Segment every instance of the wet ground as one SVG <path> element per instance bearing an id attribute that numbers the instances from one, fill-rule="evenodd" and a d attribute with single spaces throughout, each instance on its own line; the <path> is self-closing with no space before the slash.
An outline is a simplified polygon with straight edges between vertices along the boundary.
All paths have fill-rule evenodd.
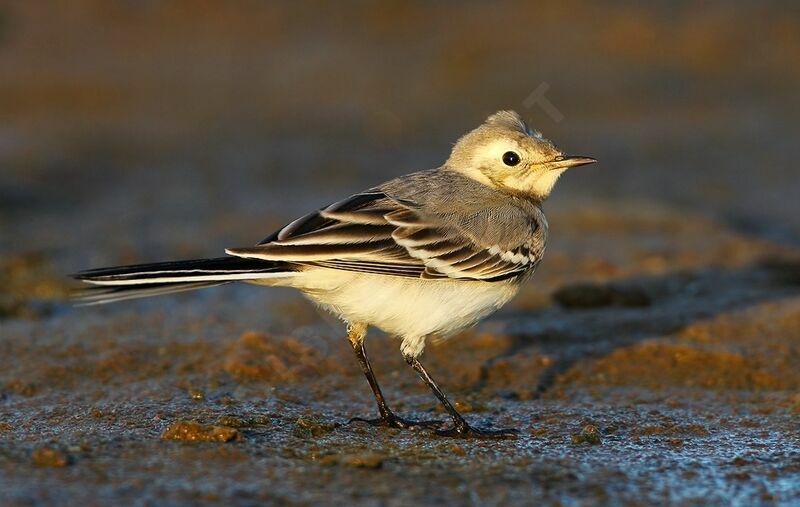
<path id="1" fill-rule="evenodd" d="M 314 310 L 292 293 L 240 287 L 117 306 L 72 309 L 61 303 L 25 304 L 3 321 L 0 467 L 5 504 L 22 505 L 44 501 L 78 503 L 171 503 L 231 502 L 407 504 L 413 502 L 500 505 L 538 500 L 559 503 L 614 503 L 744 504 L 800 501 L 800 368 L 800 261 L 789 252 L 732 234 L 666 221 L 670 241 L 702 238 L 703 251 L 680 251 L 689 260 L 648 258 L 631 273 L 605 281 L 613 264 L 597 251 L 590 262 L 555 248 L 551 265 L 511 307 L 474 330 L 428 350 L 424 361 L 472 422 L 483 427 L 518 427 L 521 435 L 512 441 L 453 440 L 422 431 L 385 430 L 347 421 L 350 417 L 375 415 L 371 395 L 338 326 L 321 322 Z M 445 418 L 423 385 L 402 361 L 395 341 L 379 335 L 367 339 L 377 372 L 398 412 L 421 418 Z M 11 278 L 41 291 L 57 290 L 57 282 L 37 279 L 40 265 L 12 259 Z M 581 218 L 562 217 L 561 243 L 584 241 Z M 628 222 L 634 231 L 610 232 L 629 246 L 640 242 L 642 228 Z M 714 268 L 707 266 L 707 251 L 727 252 Z M 660 273 L 647 265 L 681 267 Z"/>
<path id="2" fill-rule="evenodd" d="M 333 49 L 318 60 L 272 16 L 209 16 L 116 5 L 126 16 L 85 3 L 89 16 L 62 16 L 64 27 L 19 7 L 5 13 L 5 50 L 0 85 L 11 119 L 0 133 L 0 465 L 0 505 L 179 505 L 217 504 L 476 505 L 791 505 L 800 503 L 800 196 L 797 89 L 800 21 L 782 8 L 649 10 L 586 3 L 543 9 L 541 37 L 552 37 L 556 22 L 568 19 L 584 28 L 557 48 L 521 50 L 528 37 L 511 30 L 506 41 L 485 37 L 480 21 L 498 15 L 474 3 L 426 46 L 410 45 L 415 60 L 392 59 L 442 12 L 401 6 L 347 14 L 368 21 L 374 46 L 354 48 L 350 36 L 327 33 L 316 18 L 289 14 L 285 26 L 306 26 Z M 600 164 L 567 174 L 546 206 L 552 238 L 540 271 L 509 306 L 471 331 L 428 348 L 422 361 L 470 421 L 479 426 L 520 429 L 517 439 L 497 441 L 447 439 L 426 432 L 377 429 L 349 418 L 375 416 L 374 402 L 338 322 L 320 315 L 295 292 L 233 285 L 200 292 L 99 307 L 74 308 L 66 299 L 73 286 L 64 274 L 92 266 L 216 255 L 225 247 L 252 244 L 298 214 L 392 176 L 438 164 L 453 139 L 498 106 L 519 108 L 560 145 L 600 158 Z M 396 341 L 375 331 L 366 340 L 376 373 L 393 408 L 409 417 L 446 419 L 435 400 L 403 361 Z M 544 80 L 565 117 L 560 123 L 521 103 Z M 71 43 L 53 55 L 47 38 L 14 36 L 42 23 L 55 33 L 78 26 Z M 93 46 L 80 29 L 99 20 L 115 28 L 108 46 Z M 217 46 L 241 38 L 259 50 L 232 59 Z M 489 79 L 522 57 L 539 71 Z M 271 43 L 256 38 L 252 19 L 272 20 Z M 232 103 L 264 94 L 264 99 L 220 113 Z M 516 16 L 531 15 L 522 4 L 502 4 Z M 292 55 L 297 68 L 261 55 Z M 153 30 L 146 44 L 135 45 L 143 25 Z M 70 71 L 56 84 L 49 82 L 59 64 Z M 270 69 L 286 70 L 285 82 L 268 79 Z M 241 69 L 230 80 L 210 69 Z M 427 76 L 427 87 L 413 88 L 412 76 Z M 329 60 L 348 72 L 331 78 Z M 197 48 L 175 42 L 197 39 Z"/>

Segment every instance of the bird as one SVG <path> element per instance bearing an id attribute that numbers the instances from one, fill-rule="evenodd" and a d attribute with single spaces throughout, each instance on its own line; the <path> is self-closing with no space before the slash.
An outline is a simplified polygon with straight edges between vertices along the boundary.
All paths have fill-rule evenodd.
<path id="1" fill-rule="evenodd" d="M 94 285 L 82 293 L 84 304 L 97 304 L 215 286 L 234 282 L 296 288 L 316 305 L 340 318 L 346 324 L 346 335 L 376 400 L 378 418 L 352 418 L 375 426 L 408 429 L 426 428 L 446 437 L 513 438 L 516 429 L 487 429 L 473 426 L 460 414 L 420 361 L 428 340 L 449 337 L 472 326 L 510 301 L 535 271 L 545 251 L 549 226 L 541 206 L 565 170 L 597 162 L 592 157 L 567 155 L 527 124 L 517 112 L 505 109 L 489 116 L 483 123 L 458 139 L 442 166 L 398 177 L 313 211 L 284 226 L 253 246 L 225 249 L 226 256 L 96 269 L 79 272 L 72 277 Z M 369 360 L 365 345 L 368 327 L 374 327 L 400 339 L 400 353 L 443 406 L 452 422 L 407 419 L 396 414 L 385 399 Z"/>

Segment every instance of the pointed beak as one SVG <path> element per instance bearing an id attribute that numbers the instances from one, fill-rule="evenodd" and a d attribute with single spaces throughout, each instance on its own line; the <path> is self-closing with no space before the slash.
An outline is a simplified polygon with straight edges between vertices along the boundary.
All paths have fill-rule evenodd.
<path id="1" fill-rule="evenodd" d="M 590 157 L 580 156 L 568 156 L 564 155 L 558 157 L 547 165 L 552 169 L 562 169 L 576 167 L 596 163 L 596 159 Z"/>

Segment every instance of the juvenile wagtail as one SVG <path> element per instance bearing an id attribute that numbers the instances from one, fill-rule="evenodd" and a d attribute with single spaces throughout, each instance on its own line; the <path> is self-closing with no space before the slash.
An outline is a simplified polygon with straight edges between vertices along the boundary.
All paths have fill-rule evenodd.
<path id="1" fill-rule="evenodd" d="M 227 257 L 96 269 L 79 273 L 74 277 L 99 287 L 89 290 L 83 299 L 94 304 L 214 286 L 237 281 L 261 285 L 294 287 L 321 307 L 342 319 L 347 325 L 347 336 L 377 401 L 380 417 L 366 422 L 394 428 L 432 427 L 440 435 L 466 437 L 507 436 L 515 430 L 483 430 L 470 426 L 449 401 L 419 361 L 429 336 L 445 337 L 469 327 L 507 303 L 533 273 L 544 253 L 548 228 L 541 206 L 564 170 L 596 162 L 590 157 L 565 155 L 539 133 L 530 129 L 515 111 L 499 111 L 457 141 L 443 166 L 399 177 L 305 215 L 277 231 L 255 246 L 226 249 Z M 452 418 L 453 427 L 442 430 L 436 421 L 412 421 L 397 416 L 385 401 L 368 359 L 364 344 L 369 325 L 401 338 L 400 348 L 404 358 L 430 388 Z"/>

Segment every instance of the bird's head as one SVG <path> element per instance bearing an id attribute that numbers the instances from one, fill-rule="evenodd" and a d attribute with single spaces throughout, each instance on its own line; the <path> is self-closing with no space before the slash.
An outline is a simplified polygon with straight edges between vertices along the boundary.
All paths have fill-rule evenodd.
<path id="1" fill-rule="evenodd" d="M 455 145 L 445 165 L 447 169 L 459 172 L 483 184 L 514 194 L 542 200 L 547 198 L 560 175 L 569 168 L 596 162 L 593 158 L 566 155 L 538 132 L 530 129 L 515 111 L 499 111 L 491 116 L 479 127 L 460 138 Z"/>

